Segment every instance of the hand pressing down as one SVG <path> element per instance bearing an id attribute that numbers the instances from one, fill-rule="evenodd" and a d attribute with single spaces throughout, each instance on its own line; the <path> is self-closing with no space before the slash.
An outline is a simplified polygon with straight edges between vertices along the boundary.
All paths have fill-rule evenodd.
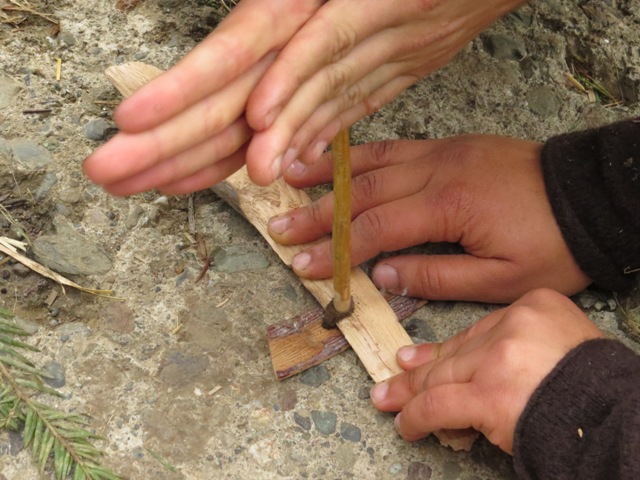
<path id="1" fill-rule="evenodd" d="M 462 136 L 439 140 L 379 142 L 352 148 L 352 263 L 356 265 L 379 254 L 429 242 L 458 242 L 466 253 L 457 255 L 404 255 L 384 259 L 375 266 L 372 277 L 377 286 L 393 293 L 436 299 L 469 300 L 492 302 L 511 302 L 534 288 L 548 287 L 569 295 L 586 287 L 591 281 L 575 263 L 556 223 L 545 192 L 540 163 L 541 144 L 497 136 Z M 277 241 L 284 244 L 307 243 L 330 233 L 332 224 L 332 195 L 328 194 L 311 204 L 270 220 L 269 233 Z M 328 239 L 293 257 L 294 272 L 305 278 L 324 278 L 332 276 L 330 243 Z M 331 155 L 325 155 L 321 161 L 308 167 L 296 161 L 286 173 L 284 178 L 294 186 L 305 187 L 331 181 Z"/>
<path id="2" fill-rule="evenodd" d="M 567 298 L 553 291 L 541 289 L 528 293 L 509 307 L 493 312 L 474 325 L 441 344 L 426 344 L 401 348 L 397 355 L 399 365 L 407 371 L 373 387 L 371 396 L 374 406 L 383 411 L 398 411 L 395 421 L 397 430 L 405 440 L 412 441 L 422 438 L 437 430 L 474 428 L 507 453 L 512 453 L 517 422 L 535 389 L 568 352 L 584 341 L 603 336 L 591 321 Z"/>
<path id="3" fill-rule="evenodd" d="M 116 109 L 115 118 L 121 132 L 85 160 L 84 169 L 90 179 L 114 195 L 129 195 L 157 188 L 168 194 L 186 193 L 208 187 L 222 180 L 244 165 L 247 143 L 253 134 L 244 117 L 247 99 L 277 53 L 322 4 L 324 0 L 243 0 L 211 34 L 172 68 L 137 91 Z"/>

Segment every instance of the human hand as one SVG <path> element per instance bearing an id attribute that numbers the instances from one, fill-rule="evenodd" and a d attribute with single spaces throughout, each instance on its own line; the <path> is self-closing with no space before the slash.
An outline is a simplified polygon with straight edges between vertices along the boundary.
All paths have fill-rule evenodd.
<path id="1" fill-rule="evenodd" d="M 247 120 L 256 132 L 247 151 L 247 167 L 251 178 L 259 184 L 268 184 L 297 157 L 307 164 L 315 161 L 338 131 L 349 126 L 359 119 L 379 109 L 420 78 L 444 65 L 478 33 L 508 12 L 524 4 L 527 0 L 452 0 L 438 1 L 408 0 L 404 1 L 332 0 L 321 7 L 284 47 L 252 93 L 247 106 Z"/>
<path id="2" fill-rule="evenodd" d="M 184 193 L 208 187 L 225 178 L 244 164 L 245 154 L 243 147 L 252 133 L 243 116 L 248 96 L 279 50 L 321 5 L 323 0 L 243 0 L 209 36 L 172 68 L 139 90 L 116 109 L 115 120 L 122 131 L 84 161 L 84 169 L 90 179 L 115 195 L 128 195 L 156 188 L 170 194 Z"/>
<path id="3" fill-rule="evenodd" d="M 382 260 L 373 268 L 372 279 L 378 287 L 394 293 L 434 299 L 470 300 L 492 302 L 511 302 L 534 288 L 547 287 L 570 295 L 586 287 L 591 282 L 574 261 L 557 225 L 545 192 L 540 163 L 541 144 L 499 136 L 462 136 L 438 140 L 381 142 L 354 147 L 351 152 L 353 176 L 352 191 L 352 263 L 356 265 L 379 254 L 429 242 L 460 243 L 466 254 L 452 255 L 404 255 Z M 270 235 L 282 244 L 307 243 L 330 233 L 332 226 L 332 194 L 328 194 L 312 204 L 272 219 L 269 224 Z M 326 278 L 332 275 L 330 244 L 328 239 L 295 256 L 292 265 L 297 274 L 306 278 Z M 321 161 L 307 168 L 296 161 L 286 175 L 286 180 L 299 188 L 330 181 L 332 172 L 330 155 L 326 154 Z"/>
<path id="4" fill-rule="evenodd" d="M 516 425 L 533 392 L 561 359 L 572 349 L 584 341 L 603 336 L 593 323 L 567 298 L 551 290 L 540 289 L 529 293 L 508 307 L 489 314 L 474 325 L 441 344 L 425 344 L 400 348 L 397 355 L 398 362 L 405 371 L 374 387 L 371 394 L 373 405 L 381 411 L 400 411 L 395 420 L 397 430 L 405 440 L 415 441 L 441 429 L 457 429 L 474 428 L 507 453 L 512 453 Z"/>

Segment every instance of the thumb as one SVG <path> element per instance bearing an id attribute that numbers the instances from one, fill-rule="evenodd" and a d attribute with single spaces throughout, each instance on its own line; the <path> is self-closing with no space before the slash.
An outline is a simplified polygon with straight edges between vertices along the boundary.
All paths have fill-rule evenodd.
<path id="1" fill-rule="evenodd" d="M 514 270 L 515 265 L 510 260 L 494 258 L 482 258 L 467 254 L 456 255 L 407 255 L 384 259 L 375 266 L 372 273 L 372 278 L 377 287 L 395 294 L 439 300 L 462 300 L 503 303 L 515 300 L 521 295 Z"/>

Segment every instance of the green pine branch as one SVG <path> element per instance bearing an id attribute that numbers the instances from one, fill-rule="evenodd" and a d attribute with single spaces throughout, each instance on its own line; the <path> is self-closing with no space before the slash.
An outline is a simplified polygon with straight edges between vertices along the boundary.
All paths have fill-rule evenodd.
<path id="1" fill-rule="evenodd" d="M 75 480 L 122 480 L 120 476 L 99 464 L 103 453 L 90 442 L 100 438 L 88 429 L 89 423 L 88 418 L 78 414 L 61 412 L 46 404 L 34 400 L 32 396 L 43 394 L 61 396 L 58 392 L 48 387 L 42 380 L 48 377 L 47 373 L 39 369 L 19 351 L 38 351 L 38 349 L 16 338 L 30 335 L 12 321 L 13 315 L 10 311 L 0 308 L 0 428 L 15 431 L 21 430 L 25 447 L 30 449 L 33 459 L 41 474 L 50 466 L 56 480 L 71 478 Z"/>

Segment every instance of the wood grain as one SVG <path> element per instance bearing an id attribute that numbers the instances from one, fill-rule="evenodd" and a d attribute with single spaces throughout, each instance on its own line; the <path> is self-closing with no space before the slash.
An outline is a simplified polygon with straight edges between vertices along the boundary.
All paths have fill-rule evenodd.
<path id="1" fill-rule="evenodd" d="M 328 329 L 322 327 L 325 310 L 319 307 L 287 320 L 267 327 L 267 336 L 274 372 L 278 380 L 283 380 L 314 366 L 344 351 L 349 348 L 349 344 L 338 328 Z M 427 303 L 425 300 L 399 296 L 393 296 L 388 301 L 398 320 L 402 321 Z"/>

